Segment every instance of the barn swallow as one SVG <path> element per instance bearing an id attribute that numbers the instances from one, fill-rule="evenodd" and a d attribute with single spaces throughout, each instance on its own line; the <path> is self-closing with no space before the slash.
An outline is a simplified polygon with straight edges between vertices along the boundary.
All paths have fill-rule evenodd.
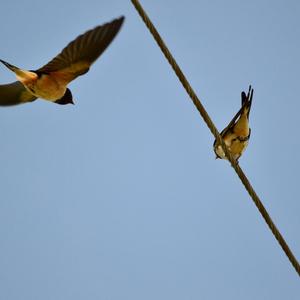
<path id="1" fill-rule="evenodd" d="M 18 81 L 8 84 L 0 85 L 0 106 L 7 106 L 30 102 L 40 98 L 62 105 L 71 103 L 74 104 L 72 94 L 67 85 L 76 78 L 88 72 L 91 65 L 104 51 L 116 36 L 120 29 L 124 20 L 123 16 L 108 23 L 106 23 L 84 33 L 71 42 L 54 58 L 44 66 L 36 70 L 24 70 L 17 67 L 2 60 L 0 62 L 15 73 Z"/>
<path id="2" fill-rule="evenodd" d="M 242 105 L 240 109 L 228 125 L 220 134 L 224 141 L 228 149 L 231 153 L 236 161 L 238 160 L 246 148 L 248 144 L 251 132 L 251 130 L 249 127 L 249 115 L 251 107 L 253 95 L 253 90 L 250 85 L 247 95 L 244 91 L 241 94 L 241 101 Z M 215 139 L 213 146 L 216 154 L 216 158 L 227 159 L 223 150 L 220 144 L 219 145 Z"/>

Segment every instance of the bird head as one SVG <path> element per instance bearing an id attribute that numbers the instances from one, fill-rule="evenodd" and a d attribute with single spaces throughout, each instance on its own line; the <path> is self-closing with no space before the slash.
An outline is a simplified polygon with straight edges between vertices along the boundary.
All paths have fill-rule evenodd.
<path id="1" fill-rule="evenodd" d="M 55 103 L 62 105 L 70 104 L 74 104 L 73 99 L 73 97 L 71 91 L 67 88 L 65 93 L 63 97 L 55 101 Z"/>

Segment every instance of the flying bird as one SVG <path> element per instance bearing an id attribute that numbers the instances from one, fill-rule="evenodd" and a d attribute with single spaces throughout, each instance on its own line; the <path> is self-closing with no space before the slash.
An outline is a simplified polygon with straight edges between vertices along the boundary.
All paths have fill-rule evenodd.
<path id="1" fill-rule="evenodd" d="M 108 23 L 106 23 L 84 33 L 71 42 L 54 58 L 44 66 L 36 70 L 24 70 L 2 60 L 0 62 L 15 73 L 18 81 L 8 84 L 0 85 L 0 106 L 8 106 L 31 102 L 39 98 L 59 104 L 74 104 L 72 94 L 67 86 L 71 81 L 88 72 L 91 65 L 104 51 L 108 47 L 119 31 L 125 18 L 123 16 Z"/>
<path id="2" fill-rule="evenodd" d="M 249 127 L 249 115 L 251 107 L 253 95 L 253 90 L 250 85 L 247 95 L 244 91 L 241 94 L 241 99 L 242 105 L 240 109 L 228 125 L 220 134 L 224 141 L 228 149 L 231 153 L 236 161 L 238 160 L 246 148 L 248 144 L 251 132 L 251 130 Z M 213 145 L 216 158 L 227 159 L 223 150 L 220 144 L 215 140 Z"/>

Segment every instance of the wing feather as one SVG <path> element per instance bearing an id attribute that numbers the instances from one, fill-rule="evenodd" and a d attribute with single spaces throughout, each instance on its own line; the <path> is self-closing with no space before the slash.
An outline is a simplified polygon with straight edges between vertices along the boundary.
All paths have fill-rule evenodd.
<path id="1" fill-rule="evenodd" d="M 54 72 L 66 77 L 67 80 L 70 81 L 81 75 L 86 73 L 91 65 L 106 49 L 118 33 L 124 21 L 124 16 L 99 26 L 79 36 L 73 41 L 68 44 L 62 51 L 62 52 L 45 65 L 36 71 L 39 73 L 50 73 Z"/>
<path id="2" fill-rule="evenodd" d="M 31 102 L 37 99 L 37 98 L 28 91 L 25 88 L 21 82 L 17 81 L 9 84 L 1 85 L 0 86 L 0 106 L 9 106 L 16 105 L 24 103 Z"/>
<path id="3" fill-rule="evenodd" d="M 246 96 L 245 92 L 243 92 L 241 93 L 242 105 L 240 109 L 233 118 L 227 126 L 228 127 L 224 128 L 220 134 L 223 137 L 230 131 L 235 124 L 236 121 L 240 116 L 246 107 L 248 110 L 247 116 L 249 119 L 249 115 L 252 102 L 253 94 L 253 90 L 250 85 L 249 87 L 249 90 L 247 96 Z"/>

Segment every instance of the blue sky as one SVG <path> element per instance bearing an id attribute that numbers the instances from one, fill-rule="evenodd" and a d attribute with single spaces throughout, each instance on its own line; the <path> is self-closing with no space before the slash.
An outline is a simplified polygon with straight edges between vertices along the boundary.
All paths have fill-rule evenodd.
<path id="1" fill-rule="evenodd" d="M 234 172 L 226 161 L 215 160 L 212 148 L 213 138 L 197 112 L 130 2 L 109 0 L 72 2 L 50 1 L 4 1 L 0 9 L 1 58 L 23 68 L 34 69 L 40 67 L 61 51 L 68 42 L 87 30 L 121 15 L 127 16 L 124 27 L 113 43 L 86 75 L 70 84 L 77 105 L 61 106 L 41 100 L 25 105 L 0 109 L 1 154 L 0 161 L 1 198 L 0 203 L 0 299 L 39 299 L 48 300 L 111 299 L 157 299 L 298 299 L 300 291 L 299 278 L 269 230 Z M 300 5 L 299 1 L 170 1 L 145 1 L 141 2 L 172 52 L 218 128 L 222 130 L 239 108 L 241 91 L 253 85 L 254 97 L 250 119 L 252 131 L 250 145 L 239 162 L 296 256 L 300 260 L 300 203 L 298 196 L 300 159 L 298 153 L 300 146 L 299 131 Z M 3 66 L 0 70 L 2 83 L 14 81 L 14 75 Z"/>

